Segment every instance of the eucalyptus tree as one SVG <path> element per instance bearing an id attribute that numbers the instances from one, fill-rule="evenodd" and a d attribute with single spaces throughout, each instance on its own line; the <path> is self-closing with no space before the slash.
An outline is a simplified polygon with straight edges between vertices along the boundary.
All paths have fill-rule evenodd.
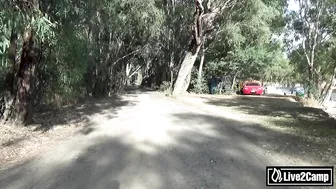
<path id="1" fill-rule="evenodd" d="M 277 64 L 282 64 L 283 60 L 283 52 L 281 42 L 274 37 L 280 35 L 284 28 L 284 17 L 283 13 L 285 8 L 285 2 L 278 0 L 271 1 L 253 0 L 248 1 L 241 1 L 232 8 L 229 14 L 217 21 L 218 27 L 214 35 L 208 36 L 205 44 L 207 62 L 205 68 L 205 75 L 213 75 L 219 77 L 231 78 L 232 87 L 236 78 L 245 79 L 251 77 L 262 79 L 267 79 L 265 73 L 275 71 Z"/>
<path id="2" fill-rule="evenodd" d="M 205 8 L 203 5 L 203 0 L 196 0 L 194 5 L 195 11 L 193 17 L 192 31 L 190 35 L 190 39 L 188 43 L 188 48 L 181 65 L 176 81 L 174 86 L 173 95 L 178 95 L 182 92 L 186 91 L 189 85 L 190 81 L 191 71 L 201 47 L 203 40 L 203 36 L 210 34 L 214 31 L 218 17 L 225 16 L 228 10 L 233 7 L 238 2 L 235 0 L 224 0 L 226 1 L 218 0 L 213 1 L 207 0 Z"/>
<path id="3" fill-rule="evenodd" d="M 104 96 L 121 89 L 148 59 L 156 47 L 155 42 L 158 38 L 163 20 L 162 10 L 157 5 L 157 1 L 151 0 L 139 1 L 135 0 L 111 1 L 104 0 L 94 1 L 78 1 L 62 0 L 58 1 L 42 0 L 25 1 L 21 0 L 15 1 L 5 0 L 0 3 L 1 9 L 0 13 L 1 31 L 0 35 L 1 43 L 1 56 L 3 65 L 3 73 L 6 73 L 5 89 L 1 114 L 5 121 L 12 119 L 21 124 L 30 124 L 32 121 L 34 106 L 39 101 L 58 103 L 58 101 L 68 102 L 87 96 Z"/>
<path id="4" fill-rule="evenodd" d="M 254 70 L 255 73 L 264 71 L 258 68 L 264 68 L 264 63 L 271 61 L 269 54 L 270 49 L 267 44 L 271 42 L 272 35 L 280 33 L 284 25 L 283 20 L 283 13 L 286 3 L 285 1 L 279 0 L 266 1 L 260 0 L 247 0 L 241 1 L 228 0 L 224 1 L 195 1 L 195 7 L 194 20 L 192 29 L 192 33 L 188 49 L 181 66 L 174 88 L 174 96 L 188 89 L 190 72 L 194 64 L 203 43 L 208 54 L 215 54 L 209 56 L 215 58 L 211 61 L 225 63 L 221 65 L 226 65 L 226 70 L 231 70 L 232 78 L 247 67 L 247 70 Z"/>
<path id="5" fill-rule="evenodd" d="M 335 6 L 336 6 L 335 1 L 331 0 L 295 0 L 299 6 L 299 10 L 290 12 L 290 17 L 288 26 L 288 30 L 291 31 L 294 36 L 294 40 L 298 42 L 297 46 L 291 53 L 298 53 L 303 61 L 304 59 L 304 69 L 301 70 L 302 73 L 306 72 L 306 80 L 308 92 L 308 97 L 312 98 L 313 97 L 312 93 L 318 88 L 321 82 L 321 69 L 323 69 L 320 61 L 315 61 L 318 59 L 317 57 L 320 52 L 318 51 L 324 51 L 324 44 L 328 42 L 331 39 L 334 32 Z M 293 41 L 289 42 L 293 44 Z M 302 61 L 298 61 L 299 64 Z"/>
<path id="6" fill-rule="evenodd" d="M 26 1 L 13 1 L 5 0 L 0 3 L 2 19 L 1 20 L 2 34 L 1 32 L 2 57 L 8 56 L 5 64 L 8 68 L 6 72 L 5 87 L 3 97 L 2 116 L 5 121 L 12 119 L 17 123 L 22 124 L 29 124 L 32 122 L 33 114 L 35 91 L 35 82 L 37 74 L 37 70 L 41 61 L 42 56 L 41 51 L 45 46 L 45 42 L 52 39 L 54 36 L 53 30 L 54 24 L 50 21 L 48 16 L 43 13 L 40 9 L 40 0 Z"/>

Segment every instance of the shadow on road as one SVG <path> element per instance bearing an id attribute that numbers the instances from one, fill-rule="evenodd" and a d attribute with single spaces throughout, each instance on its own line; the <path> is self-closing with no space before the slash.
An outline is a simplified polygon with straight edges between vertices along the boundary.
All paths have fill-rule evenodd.
<path id="1" fill-rule="evenodd" d="M 126 88 L 125 93 L 104 98 L 87 100 L 85 103 L 81 103 L 71 106 L 59 108 L 48 106 L 41 106 L 35 113 L 34 118 L 35 124 L 27 127 L 16 127 L 4 126 L 0 128 L 0 169 L 2 168 L 2 164 L 6 165 L 14 163 L 20 159 L 33 156 L 38 151 L 43 148 L 48 148 L 49 144 L 76 136 L 89 135 L 97 130 L 96 123 L 106 120 L 111 120 L 117 117 L 121 109 L 137 104 L 136 96 L 140 93 L 147 93 L 147 90 L 135 87 Z"/>
<path id="2" fill-rule="evenodd" d="M 92 124 L 90 121 L 90 116 L 96 114 L 100 114 L 105 112 L 109 112 L 109 118 L 113 118 L 116 116 L 119 109 L 125 106 L 130 106 L 134 105 L 134 102 L 126 101 L 120 96 L 116 95 L 112 97 L 108 97 L 96 100 L 92 100 L 88 102 L 81 104 L 73 106 L 66 107 L 55 109 L 50 109 L 48 110 L 42 109 L 37 112 L 35 116 L 35 122 L 41 125 L 34 130 L 39 131 L 46 132 L 52 128 L 57 125 L 66 126 L 70 124 L 83 124 L 85 125 L 83 133 L 88 133 L 89 129 L 88 129 Z"/>
<path id="3" fill-rule="evenodd" d="M 254 115 L 267 115 L 275 117 L 284 117 L 289 116 L 295 118 L 299 118 L 303 115 L 308 115 L 312 118 L 325 118 L 329 117 L 327 113 L 320 109 L 314 108 L 304 107 L 299 104 L 289 97 L 279 98 L 264 96 L 260 97 L 254 96 L 233 96 L 232 98 L 214 99 L 207 99 L 207 103 L 212 105 L 230 107 L 242 112 Z"/>
<path id="4" fill-rule="evenodd" d="M 335 164 L 336 163 L 336 159 L 329 159 L 334 151 L 329 151 L 334 149 L 335 145 L 333 144 L 326 145 L 325 143 L 321 144 L 310 140 L 306 140 L 306 136 L 297 135 L 296 133 L 281 132 L 281 130 L 275 130 L 271 128 L 264 127 L 258 124 L 252 124 L 245 120 L 238 121 L 227 119 L 220 118 L 215 116 L 198 114 L 179 114 L 174 116 L 176 116 L 182 120 L 184 120 L 185 124 L 196 125 L 199 123 L 205 123 L 210 124 L 217 133 L 224 133 L 231 136 L 229 139 L 233 142 L 235 137 L 243 139 L 245 147 L 251 146 L 252 148 L 245 150 L 253 150 L 253 147 L 261 147 L 267 151 L 273 151 L 281 153 L 289 157 L 298 157 L 304 159 L 308 162 L 311 158 L 314 160 Z M 235 145 L 228 141 L 230 144 Z M 334 138 L 336 136 L 331 136 Z M 308 154 L 312 156 L 306 155 Z"/>
<path id="5" fill-rule="evenodd" d="M 88 134 L 93 131 L 92 124 L 90 120 L 89 116 L 96 114 L 100 114 L 108 112 L 107 119 L 112 119 L 116 117 L 118 112 L 122 107 L 135 105 L 137 102 L 134 101 L 124 100 L 123 95 L 127 95 L 129 97 L 136 97 L 137 94 L 150 92 L 150 90 L 139 87 L 134 86 L 125 88 L 125 93 L 121 95 L 114 95 L 110 97 L 106 97 L 98 99 L 93 99 L 84 103 L 79 104 L 71 106 L 60 108 L 45 107 L 38 110 L 35 115 L 35 122 L 41 125 L 34 130 L 39 131 L 45 132 L 51 129 L 56 125 L 78 124 L 80 123 L 87 125 L 83 129 L 83 134 Z"/>
<path id="6" fill-rule="evenodd" d="M 302 125 L 310 126 L 326 127 L 326 129 L 332 129 L 336 130 L 336 123 L 334 119 L 321 109 L 309 107 L 304 107 L 290 98 L 277 98 L 262 96 L 264 97 L 244 96 L 238 96 L 233 98 L 221 99 L 206 99 L 206 103 L 212 105 L 223 107 L 227 107 L 242 113 L 246 113 L 250 115 L 264 116 L 284 118 L 291 118 L 289 126 L 292 126 L 293 121 L 302 123 Z M 280 121 L 286 121 L 285 119 Z"/>
<path id="7" fill-rule="evenodd" d="M 43 169 L 38 169 L 34 164 L 39 160 L 33 159 L 10 169 L 0 174 L 0 181 L 2 189 L 51 188 L 94 189 L 145 188 L 161 189 L 184 188 L 207 188 L 211 189 L 220 188 L 243 188 L 260 189 L 265 188 L 265 170 L 267 165 L 282 165 L 289 162 L 284 159 L 278 162 L 274 161 L 274 151 L 289 157 L 300 156 L 310 152 L 300 152 L 300 145 L 308 145 L 298 136 L 277 132 L 254 125 L 204 114 L 192 113 L 175 113 L 170 115 L 172 120 L 170 130 L 165 131 L 165 135 L 170 139 L 171 143 L 166 145 L 160 145 L 146 141 L 135 144 L 130 143 L 127 136 L 113 137 L 100 137 L 98 142 L 86 147 L 77 158 L 71 158 L 66 161 L 57 161 Z M 137 147 L 139 145 L 153 150 L 149 152 Z"/>

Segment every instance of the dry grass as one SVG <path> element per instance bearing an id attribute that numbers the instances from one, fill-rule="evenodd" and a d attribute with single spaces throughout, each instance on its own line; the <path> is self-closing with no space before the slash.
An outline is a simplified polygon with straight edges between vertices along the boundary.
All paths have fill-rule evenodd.
<path id="1" fill-rule="evenodd" d="M 92 100 L 88 102 L 71 106 L 63 106 L 63 108 L 46 106 L 41 108 L 35 113 L 34 118 L 35 124 L 26 127 L 20 126 L 4 125 L 0 126 L 0 143 L 1 147 L 0 154 L 0 170 L 6 165 L 7 166 L 23 161 L 32 157 L 46 149 L 52 144 L 56 142 L 71 138 L 77 134 L 81 134 L 85 135 L 92 132 L 92 123 L 90 120 L 90 116 L 107 111 L 114 115 L 120 107 L 131 104 L 130 102 L 122 100 L 119 96 L 112 96 L 114 97 L 97 100 Z"/>
<path id="2" fill-rule="evenodd" d="M 300 138 L 300 140 L 291 141 L 290 139 L 283 139 L 287 142 L 295 144 L 296 151 L 300 152 L 298 156 L 303 156 L 302 152 L 306 153 L 310 153 L 312 157 L 321 161 L 329 163 L 336 163 L 336 120 L 332 118 L 318 106 L 318 102 L 314 100 L 294 97 L 254 96 L 243 96 L 239 95 L 227 96 L 212 96 L 202 95 L 197 98 L 203 99 L 202 101 L 207 104 L 214 105 L 228 112 L 236 114 L 244 114 L 245 119 L 248 120 L 255 121 L 261 127 L 267 128 L 269 130 L 276 130 L 298 138 Z"/>
<path id="3" fill-rule="evenodd" d="M 0 160 L 0 165 L 8 165 L 23 161 L 34 156 L 50 146 L 48 144 L 54 143 L 61 140 L 69 137 L 79 130 L 84 127 L 84 120 L 83 123 L 70 124 L 64 125 L 56 125 L 51 129 L 47 131 L 40 130 L 40 124 L 32 125 L 28 127 L 21 127 L 9 125 L 2 125 L 0 128 L 0 143 L 1 147 Z"/>
<path id="4" fill-rule="evenodd" d="M 305 98 L 294 96 L 296 97 L 293 97 L 296 101 L 302 105 L 302 106 L 307 107 L 317 108 L 321 108 L 321 106 L 319 102 L 317 102 L 319 101 L 313 98 Z"/>

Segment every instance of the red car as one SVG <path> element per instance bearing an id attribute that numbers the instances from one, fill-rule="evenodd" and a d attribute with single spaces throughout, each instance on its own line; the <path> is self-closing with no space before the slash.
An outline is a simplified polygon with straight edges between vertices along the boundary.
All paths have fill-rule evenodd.
<path id="1" fill-rule="evenodd" d="M 243 84 L 243 88 L 241 89 L 241 93 L 244 95 L 249 95 L 253 94 L 262 95 L 264 90 L 262 84 L 260 82 L 256 81 L 248 81 L 250 82 L 246 82 Z"/>

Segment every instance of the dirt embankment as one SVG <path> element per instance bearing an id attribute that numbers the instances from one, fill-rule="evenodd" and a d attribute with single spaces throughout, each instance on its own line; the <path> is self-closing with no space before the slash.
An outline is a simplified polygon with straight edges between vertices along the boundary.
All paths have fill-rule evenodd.
<path id="1" fill-rule="evenodd" d="M 97 100 L 93 100 L 89 102 L 60 108 L 44 107 L 39 109 L 35 114 L 34 121 L 36 123 L 27 127 L 22 127 L 7 125 L 0 126 L 0 169 L 25 160 L 30 158 L 50 147 L 51 145 L 79 134 L 89 134 L 92 130 L 91 125 L 93 124 L 90 120 L 90 116 L 103 113 L 103 112 L 108 111 L 115 115 L 119 108 L 130 104 L 130 102 L 124 100 L 119 96 L 112 96 L 114 97 Z"/>

